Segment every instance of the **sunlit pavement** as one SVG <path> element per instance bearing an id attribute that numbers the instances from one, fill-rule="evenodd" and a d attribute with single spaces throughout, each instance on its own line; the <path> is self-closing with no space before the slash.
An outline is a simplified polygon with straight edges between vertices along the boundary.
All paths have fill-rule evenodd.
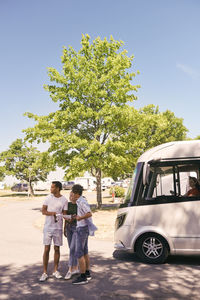
<path id="1" fill-rule="evenodd" d="M 170 257 L 165 265 L 147 265 L 139 262 L 135 255 L 115 251 L 113 256 L 113 242 L 109 241 L 100 241 L 91 238 L 89 243 L 91 258 L 92 279 L 87 285 L 81 286 L 72 286 L 71 280 L 67 281 L 63 280 L 56 280 L 51 277 L 44 283 L 39 283 L 38 279 L 41 275 L 42 269 L 41 265 L 43 248 L 42 243 L 42 232 L 34 226 L 34 222 L 41 214 L 39 210 L 42 204 L 42 200 L 36 200 L 10 202 L 0 206 L 0 237 L 1 241 L 0 254 L 0 274 L 1 278 L 0 293 L 0 299 L 66 299 L 70 300 L 81 299 L 107 300 L 112 299 L 116 300 L 143 299 L 200 299 L 199 293 L 200 289 L 200 265 L 199 267 L 200 257 L 185 257 L 187 256 Z M 61 249 L 61 253 L 60 272 L 65 275 L 67 268 L 68 253 L 66 240 L 64 238 L 64 245 Z M 50 256 L 49 275 L 52 271 L 52 267 L 53 251 Z"/>

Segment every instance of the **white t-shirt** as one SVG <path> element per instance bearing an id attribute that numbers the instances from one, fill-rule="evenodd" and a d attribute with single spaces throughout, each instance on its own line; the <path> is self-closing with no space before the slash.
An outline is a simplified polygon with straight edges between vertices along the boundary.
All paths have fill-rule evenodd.
<path id="1" fill-rule="evenodd" d="M 58 198 L 56 197 L 52 194 L 50 194 L 45 200 L 43 204 L 43 205 L 47 206 L 47 211 L 50 212 L 56 212 L 57 214 L 61 214 L 62 212 L 62 210 L 67 210 L 68 208 L 68 200 L 63 196 L 62 196 Z M 49 229 L 57 229 L 62 230 L 63 226 L 63 223 L 62 218 L 58 218 L 60 219 L 56 222 L 54 216 L 46 216 L 44 227 L 45 232 L 46 231 Z"/>

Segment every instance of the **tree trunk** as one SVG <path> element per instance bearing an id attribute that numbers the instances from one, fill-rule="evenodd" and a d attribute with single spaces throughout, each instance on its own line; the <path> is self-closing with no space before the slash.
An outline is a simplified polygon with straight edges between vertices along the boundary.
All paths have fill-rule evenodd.
<path id="1" fill-rule="evenodd" d="M 29 185 L 28 183 L 29 187 L 29 192 L 31 196 L 34 196 L 34 191 L 32 185 L 32 181 L 29 181 Z"/>
<path id="2" fill-rule="evenodd" d="M 101 182 L 101 170 L 102 169 L 98 168 L 96 170 L 96 175 L 97 189 L 96 188 L 97 192 L 97 205 L 98 209 L 100 209 L 102 205 L 102 197 Z"/>

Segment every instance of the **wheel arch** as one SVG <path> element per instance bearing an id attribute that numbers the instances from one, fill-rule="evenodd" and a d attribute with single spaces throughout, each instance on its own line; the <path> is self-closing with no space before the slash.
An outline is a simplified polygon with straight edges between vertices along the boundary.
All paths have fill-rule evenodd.
<path id="1" fill-rule="evenodd" d="M 153 233 L 158 235 L 162 237 L 165 240 L 167 248 L 168 248 L 169 253 L 173 253 L 174 252 L 174 248 L 172 242 L 168 236 L 162 231 L 152 227 L 153 228 L 144 229 L 138 232 L 137 233 L 134 237 L 132 243 L 132 249 L 136 252 L 137 243 L 144 235 Z"/>

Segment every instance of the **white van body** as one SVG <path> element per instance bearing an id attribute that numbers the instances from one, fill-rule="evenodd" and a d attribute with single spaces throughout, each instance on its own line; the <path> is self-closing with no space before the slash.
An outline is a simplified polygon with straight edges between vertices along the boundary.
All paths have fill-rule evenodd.
<path id="1" fill-rule="evenodd" d="M 116 221 L 115 236 L 115 248 L 129 251 L 137 253 L 141 260 L 150 263 L 160 263 L 164 262 L 169 254 L 200 254 L 200 194 L 193 196 L 187 196 L 187 192 L 190 188 L 188 184 L 188 177 L 193 176 L 199 180 L 200 176 L 200 140 L 189 141 L 171 142 L 156 147 L 145 152 L 138 160 L 134 174 L 125 198 L 119 209 Z"/>
<path id="2" fill-rule="evenodd" d="M 41 191 L 50 190 L 51 184 L 51 182 L 37 181 L 38 182 L 34 182 L 33 185 L 33 189 L 36 191 Z"/>
<path id="3" fill-rule="evenodd" d="M 75 180 L 75 184 L 79 184 L 82 185 L 84 190 L 95 190 L 96 188 L 96 178 L 91 176 L 92 177 L 76 177 Z"/>
<path id="4" fill-rule="evenodd" d="M 3 190 L 5 186 L 5 183 L 4 182 L 0 182 L 0 190 Z"/>
<path id="5" fill-rule="evenodd" d="M 103 178 L 102 179 L 102 185 L 104 185 L 108 188 L 110 188 L 114 182 L 114 180 L 110 177 L 105 177 Z"/>

